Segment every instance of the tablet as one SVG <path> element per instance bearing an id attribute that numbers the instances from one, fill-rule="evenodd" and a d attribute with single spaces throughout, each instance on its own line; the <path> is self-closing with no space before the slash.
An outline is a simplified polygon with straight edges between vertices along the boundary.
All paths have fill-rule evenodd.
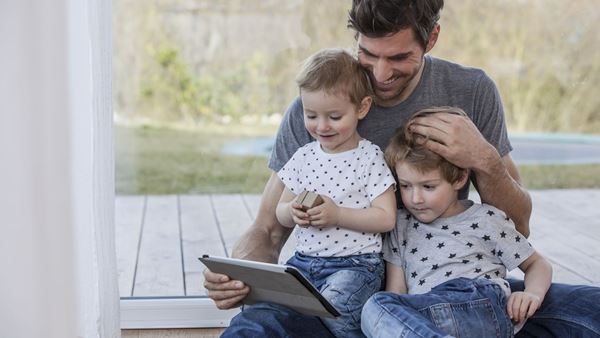
<path id="1" fill-rule="evenodd" d="M 250 292 L 242 302 L 247 305 L 264 302 L 274 303 L 286 306 L 304 314 L 322 317 L 334 318 L 340 315 L 331 303 L 321 295 L 317 289 L 295 267 L 223 257 L 204 255 L 198 259 L 213 272 L 225 274 L 236 280 L 240 280 L 250 287 Z"/>

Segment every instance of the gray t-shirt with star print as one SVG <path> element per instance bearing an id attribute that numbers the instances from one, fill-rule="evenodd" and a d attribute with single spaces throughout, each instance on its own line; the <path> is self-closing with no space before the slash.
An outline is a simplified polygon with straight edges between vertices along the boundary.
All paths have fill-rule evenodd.
<path id="1" fill-rule="evenodd" d="M 440 218 L 430 223 L 421 223 L 404 209 L 399 209 L 396 228 L 385 235 L 383 250 L 384 260 L 403 268 L 409 294 L 420 294 L 428 292 L 434 287 L 449 280 L 460 277 L 471 278 L 487 278 L 499 284 L 507 295 L 511 295 L 509 285 L 504 279 L 507 272 L 515 268 L 534 253 L 534 250 L 524 237 L 515 230 L 514 223 L 500 210 L 492 206 L 484 204 L 476 204 L 471 201 L 462 201 L 467 209 L 458 215 L 446 218 Z"/>

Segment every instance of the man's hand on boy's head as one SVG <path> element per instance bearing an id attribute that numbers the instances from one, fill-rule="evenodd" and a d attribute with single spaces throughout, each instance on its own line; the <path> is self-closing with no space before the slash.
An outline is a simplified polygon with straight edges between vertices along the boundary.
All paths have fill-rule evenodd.
<path id="1" fill-rule="evenodd" d="M 322 227 L 329 226 L 339 224 L 339 217 L 340 209 L 332 199 L 326 196 L 322 196 L 323 203 L 306 211 L 309 217 L 311 227 L 312 226 L 318 227 Z"/>
<path id="2" fill-rule="evenodd" d="M 482 168 L 486 166 L 485 162 L 489 160 L 491 156 L 499 157 L 496 150 L 482 135 L 478 129 L 471 120 L 467 117 L 449 113 L 434 113 L 428 115 L 415 118 L 414 122 L 410 124 L 410 131 L 425 136 L 428 140 L 424 143 L 430 150 L 438 154 L 457 166 L 463 168 L 475 169 Z"/>
<path id="3" fill-rule="evenodd" d="M 530 318 L 537 310 L 541 306 L 542 300 L 539 296 L 534 294 L 530 292 L 513 292 L 509 298 L 507 302 L 507 310 L 509 317 L 514 322 L 521 322 L 528 318 Z"/>

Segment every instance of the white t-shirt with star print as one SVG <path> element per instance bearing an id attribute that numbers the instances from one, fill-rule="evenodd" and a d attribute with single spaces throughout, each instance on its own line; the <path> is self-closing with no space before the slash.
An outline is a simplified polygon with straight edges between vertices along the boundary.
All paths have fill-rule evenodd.
<path id="1" fill-rule="evenodd" d="M 458 215 L 446 218 L 439 218 L 428 224 L 420 222 L 404 209 L 398 210 L 396 228 L 385 235 L 383 253 L 384 259 L 403 268 L 409 294 L 420 294 L 428 292 L 434 287 L 449 280 L 461 277 L 474 279 L 480 277 L 487 278 L 499 284 L 509 297 L 511 288 L 505 279 L 507 271 L 514 269 L 535 252 L 523 235 L 516 231 L 514 224 L 503 212 L 492 206 L 484 204 L 476 204 L 471 201 L 462 201 L 467 209 Z"/>
<path id="2" fill-rule="evenodd" d="M 367 140 L 362 139 L 356 148 L 345 152 L 329 154 L 323 151 L 319 143 L 315 141 L 305 145 L 299 149 L 277 174 L 287 188 L 297 195 L 306 190 L 330 197 L 339 207 L 354 208 L 367 208 L 371 207 L 371 202 L 390 187 L 396 185 L 390 170 L 385 163 L 382 152 L 378 146 Z M 296 251 L 307 256 L 330 257 L 338 257 L 361 254 L 378 253 L 382 251 L 382 239 L 379 233 L 355 231 L 343 228 L 337 225 L 332 225 L 324 228 L 308 227 L 297 227 L 296 236 Z"/>

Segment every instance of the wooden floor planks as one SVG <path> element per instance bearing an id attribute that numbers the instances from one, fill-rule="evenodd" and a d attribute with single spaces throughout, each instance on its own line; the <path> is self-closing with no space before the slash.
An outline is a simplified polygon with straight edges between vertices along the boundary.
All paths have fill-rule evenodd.
<path id="1" fill-rule="evenodd" d="M 122 297 L 190 296 L 205 295 L 202 272 L 204 267 L 196 258 L 202 254 L 230 255 L 234 244 L 251 223 L 257 213 L 261 195 L 216 194 L 214 195 L 118 196 L 116 202 L 116 239 L 120 293 Z M 531 222 L 531 243 L 551 261 L 554 267 L 554 280 L 559 282 L 600 285 L 600 190 L 548 190 L 531 192 L 534 207 Z M 293 252 L 293 240 L 284 247 L 281 262 Z"/>

